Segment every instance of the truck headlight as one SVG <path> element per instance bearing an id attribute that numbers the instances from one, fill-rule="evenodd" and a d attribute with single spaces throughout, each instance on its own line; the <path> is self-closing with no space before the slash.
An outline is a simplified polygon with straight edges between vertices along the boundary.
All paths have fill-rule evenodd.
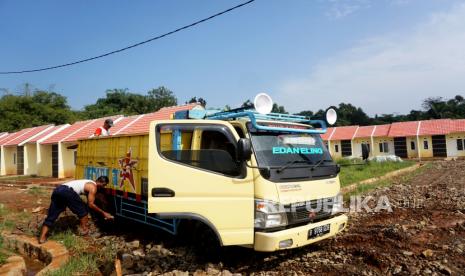
<path id="1" fill-rule="evenodd" d="M 276 227 L 283 226 L 287 225 L 287 217 L 283 206 L 277 203 L 269 201 L 261 200 L 255 200 L 255 214 L 254 227 L 263 229 Z"/>
<path id="2" fill-rule="evenodd" d="M 343 196 L 340 194 L 339 194 L 333 198 L 333 204 L 331 212 L 331 215 L 334 215 L 340 213 L 344 211 L 343 202 Z"/>

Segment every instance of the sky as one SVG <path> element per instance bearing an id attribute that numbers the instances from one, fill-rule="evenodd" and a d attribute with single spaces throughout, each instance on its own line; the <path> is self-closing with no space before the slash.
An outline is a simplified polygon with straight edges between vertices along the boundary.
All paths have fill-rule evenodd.
<path id="1" fill-rule="evenodd" d="M 126 88 L 132 92 L 144 94 L 151 89 L 164 85 L 175 93 L 180 104 L 195 96 L 205 98 L 209 107 L 237 106 L 261 92 L 269 93 L 274 100 L 291 112 L 320 109 L 346 102 L 362 107 L 369 115 L 382 114 L 406 114 L 412 109 L 420 109 L 422 100 L 428 97 L 453 97 L 458 94 L 465 95 L 465 1 L 447 0 L 257 0 L 251 4 L 197 26 L 142 46 L 101 59 L 69 67 L 41 72 L 16 75 L 0 75 L 0 87 L 16 93 L 26 82 L 39 89 L 52 89 L 66 96 L 73 109 L 80 109 L 104 96 L 107 89 Z M 246 1 L 227 0 L 93 1 L 40 1 L 0 0 L 0 72 L 39 68 L 65 63 L 105 53 L 164 33 Z"/>

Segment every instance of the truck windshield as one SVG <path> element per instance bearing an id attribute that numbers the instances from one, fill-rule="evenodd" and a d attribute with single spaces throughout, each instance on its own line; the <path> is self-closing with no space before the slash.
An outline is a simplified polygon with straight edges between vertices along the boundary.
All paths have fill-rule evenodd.
<path id="1" fill-rule="evenodd" d="M 303 134 L 271 132 L 251 132 L 251 139 L 254 150 L 256 154 L 257 162 L 260 167 L 276 167 L 288 165 L 295 166 L 310 164 L 314 165 L 322 162 L 326 160 L 331 161 L 330 155 L 326 147 L 323 143 L 319 134 Z"/>

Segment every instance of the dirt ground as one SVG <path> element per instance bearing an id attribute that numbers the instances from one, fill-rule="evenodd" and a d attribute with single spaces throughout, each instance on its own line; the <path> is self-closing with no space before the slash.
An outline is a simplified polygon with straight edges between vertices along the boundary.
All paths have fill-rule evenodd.
<path id="1" fill-rule="evenodd" d="M 186 271 L 195 275 L 229 275 L 238 273 L 260 275 L 403 275 L 464 275 L 465 268 L 465 161 L 437 161 L 427 168 L 409 177 L 397 177 L 392 180 L 393 185 L 376 189 L 361 197 L 373 196 L 374 200 L 369 201 L 372 208 L 379 198 L 388 199 L 392 212 L 384 210 L 377 212 L 349 212 L 349 227 L 341 234 L 334 238 L 299 249 L 270 253 L 258 253 L 248 249 L 237 247 L 224 248 L 220 252 L 199 254 L 199 248 L 195 248 L 191 242 L 183 241 L 153 230 L 127 223 L 115 224 L 101 236 L 95 235 L 87 239 L 97 247 L 115 245 L 122 260 L 123 270 L 126 274 L 165 275 L 187 275 Z M 8 187 L 0 187 L 0 203 L 17 210 L 30 211 L 40 206 L 48 208 L 48 194 L 33 195 L 26 190 Z M 111 274 L 112 264 L 103 264 L 102 274 Z M 41 210 L 32 220 L 38 220 L 44 216 L 46 210 Z"/>

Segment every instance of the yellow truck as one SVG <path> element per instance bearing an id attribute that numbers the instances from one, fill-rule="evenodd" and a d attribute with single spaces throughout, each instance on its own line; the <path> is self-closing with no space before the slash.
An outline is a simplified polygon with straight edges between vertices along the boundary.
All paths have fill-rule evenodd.
<path id="1" fill-rule="evenodd" d="M 110 182 L 106 190 L 116 216 L 137 221 L 176 234 L 182 225 L 200 224 L 213 232 L 222 246 L 239 245 L 266 252 L 299 247 L 334 236 L 346 227 L 348 217 L 341 213 L 342 198 L 340 197 L 339 166 L 333 162 L 320 137 L 326 130 L 326 122 L 312 120 L 299 116 L 272 113 L 262 114 L 252 110 L 239 109 L 211 114 L 204 110 L 192 110 L 175 113 L 173 120 L 151 121 L 149 134 L 143 135 L 95 138 L 80 141 L 77 154 L 76 178 L 94 179 L 101 175 L 109 176 Z"/>

